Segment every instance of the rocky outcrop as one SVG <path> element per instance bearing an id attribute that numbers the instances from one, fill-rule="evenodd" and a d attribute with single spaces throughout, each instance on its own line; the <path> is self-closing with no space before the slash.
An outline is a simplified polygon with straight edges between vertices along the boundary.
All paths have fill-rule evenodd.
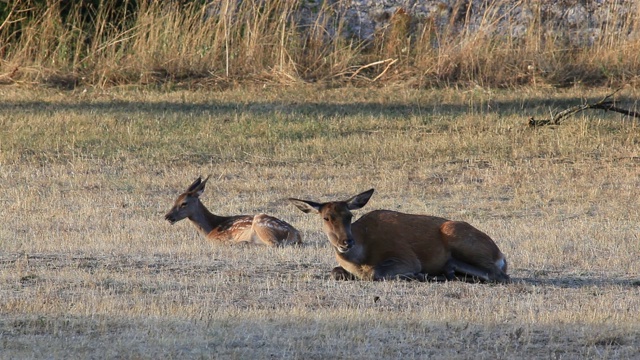
<path id="1" fill-rule="evenodd" d="M 592 44 L 605 33 L 628 36 L 638 36 L 638 12 L 640 8 L 638 1 L 630 0 L 554 0 L 497 1 L 479 0 L 450 0 L 428 1 L 406 0 L 353 0 L 349 1 L 329 0 L 306 0 L 301 5 L 298 23 L 307 24 L 317 23 L 319 17 L 332 17 L 331 21 L 323 21 L 328 24 L 327 33 L 336 34 L 336 24 L 341 23 L 341 36 L 367 41 L 373 40 L 376 35 L 386 30 L 392 22 L 395 14 L 401 14 L 408 19 L 410 27 L 413 31 L 423 31 L 427 25 L 433 28 L 454 33 L 464 31 L 470 33 L 482 31 L 486 34 L 512 37 L 517 39 L 528 35 L 532 31 L 542 29 L 549 35 L 561 38 L 572 44 L 581 46 Z"/>

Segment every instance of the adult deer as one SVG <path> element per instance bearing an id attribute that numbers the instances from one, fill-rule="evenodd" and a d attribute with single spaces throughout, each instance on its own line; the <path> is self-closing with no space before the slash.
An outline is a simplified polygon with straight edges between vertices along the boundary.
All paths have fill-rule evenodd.
<path id="1" fill-rule="evenodd" d="M 318 213 L 323 220 L 324 231 L 334 249 L 339 266 L 332 270 L 332 276 L 336 279 L 346 279 L 381 280 L 397 278 L 423 280 L 435 277 L 444 277 L 449 280 L 454 279 L 457 274 L 467 275 L 482 281 L 495 282 L 508 282 L 507 263 L 505 257 L 490 237 L 467 223 L 432 216 L 407 214 L 388 210 L 379 210 L 371 211 L 352 223 L 352 210 L 359 209 L 366 205 L 375 190 L 371 189 L 346 200 L 322 203 L 291 198 L 289 200 L 305 213 Z"/>
<path id="2" fill-rule="evenodd" d="M 266 244 L 271 246 L 301 244 L 300 232 L 287 222 L 265 214 L 228 216 L 220 216 L 212 214 L 202 203 L 199 198 L 204 191 L 208 176 L 204 181 L 199 176 L 187 189 L 184 193 L 178 196 L 171 210 L 165 215 L 165 219 L 173 224 L 185 218 L 189 219 L 207 239 L 232 243 Z"/>

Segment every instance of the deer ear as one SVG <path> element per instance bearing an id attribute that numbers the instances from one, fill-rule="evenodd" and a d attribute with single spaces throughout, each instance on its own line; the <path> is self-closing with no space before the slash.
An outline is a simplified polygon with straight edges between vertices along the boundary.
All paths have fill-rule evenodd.
<path id="1" fill-rule="evenodd" d="M 206 180 L 201 181 L 201 183 L 192 190 L 190 191 L 197 197 L 198 197 L 202 195 L 205 189 L 205 186 L 210 176 L 204 179 Z"/>
<path id="2" fill-rule="evenodd" d="M 199 177 L 187 188 L 186 192 L 191 192 L 193 191 L 200 185 L 202 181 L 201 177 Z"/>
<path id="3" fill-rule="evenodd" d="M 322 204 L 310 201 L 296 199 L 294 198 L 289 198 L 289 201 L 293 203 L 297 208 L 306 213 L 319 213 L 322 206 Z"/>
<path id="4" fill-rule="evenodd" d="M 347 204 L 348 209 L 351 210 L 359 209 L 365 206 L 368 202 L 372 195 L 373 195 L 374 189 L 371 189 L 364 192 L 354 196 L 351 198 L 345 201 Z"/>

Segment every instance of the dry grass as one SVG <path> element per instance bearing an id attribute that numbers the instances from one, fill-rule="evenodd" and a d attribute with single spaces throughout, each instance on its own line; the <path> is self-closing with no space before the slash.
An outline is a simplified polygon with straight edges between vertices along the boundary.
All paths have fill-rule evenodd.
<path id="1" fill-rule="evenodd" d="M 640 149 L 638 123 L 614 114 L 586 112 L 556 128 L 529 129 L 525 119 L 587 99 L 600 99 L 608 90 L 437 91 L 419 91 L 402 88 L 329 90 L 305 86 L 292 89 L 264 88 L 216 93 L 190 92 L 161 93 L 113 89 L 109 91 L 66 92 L 0 88 L 0 218 L 0 358 L 351 358 L 637 358 L 640 327 L 639 227 Z M 323 200 L 347 197 L 374 186 L 377 192 L 365 209 L 385 208 L 466 220 L 492 236 L 509 258 L 513 285 L 391 282 L 334 282 L 327 275 L 335 263 L 317 218 L 301 213 L 283 199 L 292 196 Z M 301 229 L 306 243 L 300 248 L 228 247 L 205 242 L 187 221 L 171 226 L 162 219 L 176 195 L 198 175 L 214 174 L 202 200 L 212 211 L 222 214 L 266 212 L 282 218 Z M 619 100 L 632 107 L 638 92 L 624 90 Z"/>
<path id="2" fill-rule="evenodd" d="M 241 82 L 291 83 L 314 82 L 362 85 L 400 83 L 418 87 L 478 84 L 482 86 L 507 87 L 525 85 L 562 87 L 575 84 L 604 85 L 638 84 L 640 69 L 640 28 L 637 3 L 606 2 L 594 7 L 593 11 L 612 10 L 603 28 L 591 29 L 579 24 L 554 26 L 549 10 L 537 2 L 517 1 L 509 6 L 501 2 L 488 2 L 476 9 L 461 1 L 450 14 L 446 6 L 422 19 L 408 9 L 399 9 L 374 36 L 374 41 L 350 39 L 343 35 L 352 24 L 347 23 L 343 3 L 308 5 L 308 17 L 302 19 L 291 16 L 303 5 L 296 0 L 244 1 L 217 1 L 205 7 L 201 1 L 101 1 L 102 6 L 92 8 L 89 4 L 97 1 L 75 2 L 30 0 L 0 4 L 0 83 L 43 84 L 65 89 L 87 86 L 102 88 L 130 84 L 155 84 L 161 87 L 229 87 Z M 481 19 L 474 20 L 471 11 L 483 14 Z"/>

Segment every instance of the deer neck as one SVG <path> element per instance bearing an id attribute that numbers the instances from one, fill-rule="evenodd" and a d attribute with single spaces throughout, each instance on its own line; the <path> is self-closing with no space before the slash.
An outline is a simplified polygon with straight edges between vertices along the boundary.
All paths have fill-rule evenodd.
<path id="1" fill-rule="evenodd" d="M 218 216 L 211 213 L 198 199 L 198 211 L 192 215 L 187 218 L 198 228 L 198 229 L 205 237 L 223 221 L 225 217 Z"/>

